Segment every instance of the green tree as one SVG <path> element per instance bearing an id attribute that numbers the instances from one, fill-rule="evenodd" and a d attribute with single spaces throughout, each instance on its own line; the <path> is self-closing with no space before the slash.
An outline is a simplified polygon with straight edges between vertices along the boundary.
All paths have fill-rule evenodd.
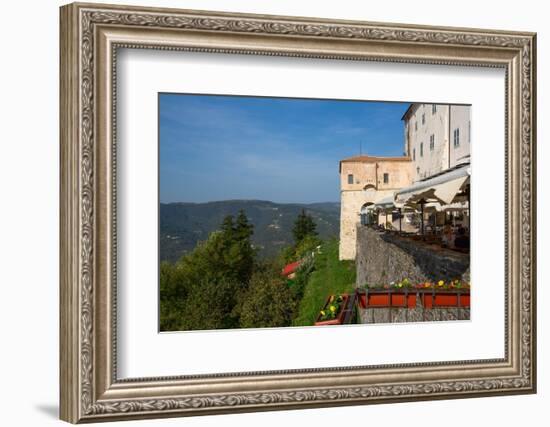
<path id="1" fill-rule="evenodd" d="M 315 263 L 313 258 L 306 258 L 301 264 L 299 268 L 296 272 L 295 277 L 289 283 L 290 289 L 295 300 L 298 305 L 303 297 L 304 291 L 309 279 L 310 275 L 313 271 L 315 267 Z"/>
<path id="2" fill-rule="evenodd" d="M 174 330 L 178 330 L 180 322 L 180 315 L 189 292 L 189 284 L 181 270 L 174 264 L 166 262 L 162 262 L 160 266 L 160 327 L 161 331 Z"/>
<path id="3" fill-rule="evenodd" d="M 278 258 L 283 266 L 296 260 L 295 255 L 296 257 L 295 246 L 293 245 L 289 245 L 291 246 L 286 246 L 282 248 L 278 256 Z"/>
<path id="4" fill-rule="evenodd" d="M 244 328 L 275 327 L 281 327 L 290 325 L 296 306 L 296 302 L 291 291 L 286 284 L 285 280 L 278 273 L 267 269 L 254 272 L 250 284 L 246 292 L 241 295 L 240 302 L 235 309 L 235 314 L 239 316 L 240 320 L 240 326 Z"/>
<path id="5" fill-rule="evenodd" d="M 239 319 L 233 312 L 242 284 L 222 280 L 217 282 L 203 280 L 192 284 L 190 288 L 188 298 L 186 299 L 180 314 L 180 330 L 197 330 L 224 329 L 235 328 L 239 326 Z"/>
<path id="6" fill-rule="evenodd" d="M 232 215 L 228 215 L 224 217 L 224 218 L 221 225 L 221 231 L 223 234 L 226 240 L 231 242 L 234 240 L 235 236 L 235 229 L 234 218 Z"/>
<path id="7" fill-rule="evenodd" d="M 234 223 L 232 216 L 226 216 L 222 224 L 222 241 L 226 264 L 232 271 L 232 275 L 238 281 L 242 283 L 247 283 L 250 279 L 254 266 L 256 252 L 252 245 L 251 238 L 253 234 L 253 226 L 249 221 L 244 211 L 241 209 Z"/>
<path id="8" fill-rule="evenodd" d="M 255 252 L 251 243 L 253 228 L 242 211 L 235 222 L 232 216 L 225 217 L 219 231 L 211 233 L 206 241 L 199 243 L 192 252 L 184 256 L 176 264 L 162 263 L 161 268 L 160 280 L 161 316 L 161 330 L 189 330 L 238 327 L 238 320 L 232 313 L 238 297 L 248 286 L 255 265 Z"/>
<path id="9" fill-rule="evenodd" d="M 303 208 L 295 221 L 292 231 L 294 238 L 296 246 L 307 236 L 317 236 L 316 225 L 311 215 L 307 214 Z"/>
<path id="10" fill-rule="evenodd" d="M 243 210 L 241 209 L 238 214 L 235 223 L 235 232 L 237 240 L 246 241 L 250 241 L 253 234 L 253 225 L 249 222 L 248 218 Z"/>
<path id="11" fill-rule="evenodd" d="M 317 248 L 322 244 L 322 240 L 317 237 L 317 236 L 312 234 L 308 234 L 296 245 L 295 250 L 295 259 L 301 259 L 312 254 L 314 252 L 316 252 Z"/>

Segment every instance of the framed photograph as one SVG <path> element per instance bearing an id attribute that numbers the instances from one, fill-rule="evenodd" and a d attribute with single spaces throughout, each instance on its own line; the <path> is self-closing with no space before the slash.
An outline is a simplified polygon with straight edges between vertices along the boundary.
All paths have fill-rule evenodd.
<path id="1" fill-rule="evenodd" d="M 529 393 L 536 392 L 536 223 L 535 34 L 529 33 L 89 4 L 72 4 L 61 7 L 61 213 L 60 354 L 61 418 L 71 423 Z"/>

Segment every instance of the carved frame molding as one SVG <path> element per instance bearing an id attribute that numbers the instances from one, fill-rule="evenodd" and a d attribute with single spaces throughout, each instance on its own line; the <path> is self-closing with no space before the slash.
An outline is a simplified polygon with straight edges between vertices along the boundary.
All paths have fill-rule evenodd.
<path id="1" fill-rule="evenodd" d="M 354 404 L 536 392 L 535 230 L 536 224 L 535 143 L 535 34 L 510 32 L 253 15 L 86 4 L 71 4 L 61 8 L 61 260 L 61 360 L 61 418 L 74 423 L 79 422 Z M 116 139 L 116 51 L 121 47 L 359 60 L 494 67 L 506 68 L 507 141 L 506 168 L 506 328 L 505 359 L 470 361 L 246 373 L 186 377 L 116 380 Z"/>

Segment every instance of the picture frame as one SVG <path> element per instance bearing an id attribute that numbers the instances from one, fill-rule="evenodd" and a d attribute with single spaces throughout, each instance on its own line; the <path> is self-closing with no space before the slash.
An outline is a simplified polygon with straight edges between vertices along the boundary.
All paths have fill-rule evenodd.
<path id="1" fill-rule="evenodd" d="M 60 137 L 61 141 L 60 258 L 60 418 L 72 423 L 258 411 L 530 393 L 536 393 L 536 37 L 535 33 L 391 24 L 108 5 L 76 3 L 61 7 Z M 116 131 L 117 121 L 116 72 L 117 50 L 123 48 L 304 58 L 502 68 L 505 72 L 505 176 L 499 178 L 505 182 L 505 291 L 504 357 L 496 359 L 317 368 L 180 376 L 119 379 L 117 375 L 117 276 Z"/>

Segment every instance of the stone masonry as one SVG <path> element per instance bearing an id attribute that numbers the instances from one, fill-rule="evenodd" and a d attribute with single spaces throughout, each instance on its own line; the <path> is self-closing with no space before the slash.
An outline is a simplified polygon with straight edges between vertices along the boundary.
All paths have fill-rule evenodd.
<path id="1" fill-rule="evenodd" d="M 414 283 L 417 282 L 461 279 L 469 282 L 470 277 L 469 262 L 469 254 L 465 254 L 446 249 L 435 249 L 421 242 L 409 240 L 396 235 L 377 231 L 363 226 L 357 226 L 357 253 L 356 264 L 357 272 L 356 287 L 362 287 L 366 284 L 383 284 L 408 278 Z"/>
<path id="2" fill-rule="evenodd" d="M 356 255 L 356 227 L 360 222 L 360 214 L 363 208 L 387 196 L 392 195 L 395 191 L 412 183 L 412 164 L 409 157 L 378 157 L 362 155 L 341 160 L 339 168 L 341 197 L 340 232 L 340 239 L 339 256 L 341 260 L 354 260 Z"/>
<path id="3" fill-rule="evenodd" d="M 414 322 L 437 321 L 466 320 L 470 320 L 470 309 L 457 307 L 447 308 L 433 307 L 435 308 L 424 308 L 418 298 L 417 304 L 415 308 L 383 308 L 379 307 L 363 309 L 359 307 L 358 311 L 359 323 L 395 323 Z"/>
<path id="4" fill-rule="evenodd" d="M 358 225 L 357 230 L 357 255 L 356 264 L 357 274 L 356 287 L 363 288 L 365 284 L 375 285 L 388 283 L 408 278 L 414 283 L 427 281 L 450 280 L 458 278 L 469 282 L 470 278 L 469 261 L 469 255 L 445 249 L 435 249 L 421 242 L 409 240 L 396 235 L 382 232 Z M 470 320 L 470 308 L 424 308 L 418 298 L 416 308 L 376 308 L 358 309 L 358 316 L 361 323 L 389 323 L 435 321 L 458 320 Z"/>

